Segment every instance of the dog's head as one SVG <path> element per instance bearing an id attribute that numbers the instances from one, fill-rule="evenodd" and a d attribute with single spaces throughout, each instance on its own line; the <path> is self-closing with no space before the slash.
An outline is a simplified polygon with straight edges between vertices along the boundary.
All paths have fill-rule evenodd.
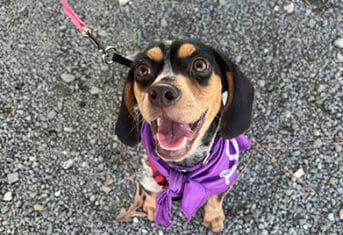
<path id="1" fill-rule="evenodd" d="M 156 144 L 156 151 L 159 156 L 166 161 L 180 162 L 197 151 L 200 145 L 209 145 L 217 132 L 225 138 L 233 138 L 246 131 L 250 127 L 253 98 L 253 88 L 250 82 L 242 73 L 235 64 L 225 59 L 216 51 L 212 48 L 194 40 L 176 41 L 170 43 L 160 43 L 152 45 L 142 53 L 138 54 L 133 63 L 124 86 L 121 108 L 116 126 L 116 134 L 123 143 L 130 146 L 136 145 L 140 139 L 140 125 L 143 119 L 150 125 Z"/>

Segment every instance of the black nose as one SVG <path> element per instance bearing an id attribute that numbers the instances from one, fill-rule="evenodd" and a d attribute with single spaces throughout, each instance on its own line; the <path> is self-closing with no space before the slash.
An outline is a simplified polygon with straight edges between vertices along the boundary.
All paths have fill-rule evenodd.
<path id="1" fill-rule="evenodd" d="M 148 91 L 149 98 L 151 103 L 154 105 L 161 107 L 169 106 L 175 103 L 180 97 L 180 90 L 176 87 L 170 84 L 163 83 L 159 83 L 152 86 Z"/>

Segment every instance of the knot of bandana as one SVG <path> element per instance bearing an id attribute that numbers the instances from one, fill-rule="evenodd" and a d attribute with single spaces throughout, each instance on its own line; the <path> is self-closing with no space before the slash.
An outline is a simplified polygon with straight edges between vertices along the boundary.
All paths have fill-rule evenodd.
<path id="1" fill-rule="evenodd" d="M 241 135 L 233 139 L 227 140 L 222 137 L 217 136 L 210 152 L 207 158 L 207 164 L 200 163 L 188 169 L 175 164 L 171 167 L 168 163 L 162 160 L 155 152 L 155 142 L 151 132 L 150 127 L 147 123 L 143 122 L 141 132 L 142 142 L 149 159 L 157 169 L 167 180 L 168 184 L 162 190 L 157 193 L 156 200 L 156 223 L 168 227 L 172 225 L 171 211 L 173 198 L 181 198 L 181 209 L 184 213 L 187 220 L 190 220 L 197 210 L 204 205 L 209 197 L 224 192 L 232 186 L 237 176 L 238 172 L 237 168 L 238 164 L 238 154 L 251 146 L 249 139 L 243 135 Z M 182 168 L 185 172 L 178 170 L 178 168 Z"/>

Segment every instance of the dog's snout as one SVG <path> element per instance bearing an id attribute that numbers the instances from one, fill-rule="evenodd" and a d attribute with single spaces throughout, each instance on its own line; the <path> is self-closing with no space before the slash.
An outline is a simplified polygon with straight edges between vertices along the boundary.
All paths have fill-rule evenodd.
<path id="1" fill-rule="evenodd" d="M 158 84 L 156 84 L 151 87 L 148 91 L 149 99 L 152 104 L 160 107 L 165 106 L 169 106 L 175 103 L 180 97 L 180 90 L 176 87 L 170 84 L 162 83 Z"/>

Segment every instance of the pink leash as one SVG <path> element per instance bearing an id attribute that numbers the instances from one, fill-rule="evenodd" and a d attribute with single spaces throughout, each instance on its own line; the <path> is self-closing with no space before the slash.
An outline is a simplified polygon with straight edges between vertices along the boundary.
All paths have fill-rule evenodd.
<path id="1" fill-rule="evenodd" d="M 64 14 L 65 14 L 70 17 L 71 20 L 76 27 L 82 32 L 84 32 L 88 31 L 87 25 L 82 21 L 80 19 L 77 15 L 72 9 L 66 0 L 60 0 L 60 1 L 64 8 Z"/>
<path id="2" fill-rule="evenodd" d="M 78 16 L 72 9 L 66 0 L 60 0 L 61 4 L 63 5 L 64 13 L 65 14 L 70 17 L 70 18 L 72 22 L 83 34 L 86 37 L 92 42 L 92 44 L 96 46 L 99 52 L 102 53 L 102 56 L 105 63 L 110 64 L 114 63 L 114 62 L 130 67 L 132 63 L 132 61 L 118 54 L 116 48 L 112 46 L 104 48 L 99 42 L 91 33 L 91 32 L 87 26 Z"/>

